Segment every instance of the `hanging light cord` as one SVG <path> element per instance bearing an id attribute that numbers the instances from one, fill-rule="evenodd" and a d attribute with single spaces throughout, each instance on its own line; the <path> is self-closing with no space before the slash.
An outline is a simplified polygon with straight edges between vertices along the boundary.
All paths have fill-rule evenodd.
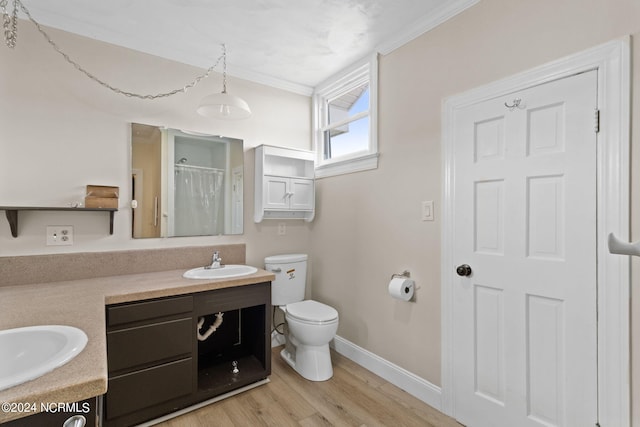
<path id="1" fill-rule="evenodd" d="M 9 16 L 6 9 L 7 0 L 0 0 L 0 8 L 2 9 L 3 17 L 3 25 L 5 41 L 8 47 L 13 48 L 15 47 L 17 39 L 17 11 L 18 9 L 17 4 L 18 0 L 14 0 L 13 7 L 14 5 L 12 16 Z"/>
<path id="2" fill-rule="evenodd" d="M 226 46 L 224 43 L 221 45 L 223 54 L 222 52 L 223 70 L 223 89 L 222 93 L 227 93 L 226 82 L 227 73 L 226 54 Z M 220 59 L 219 57 L 218 62 Z"/>
<path id="3" fill-rule="evenodd" d="M 38 22 L 33 18 L 28 10 L 20 0 L 13 0 L 13 13 L 10 17 L 6 10 L 7 0 L 0 0 L 0 6 L 3 16 L 3 25 L 5 41 L 9 48 L 14 48 L 17 40 L 17 13 L 18 5 L 28 18 L 51 46 L 69 63 L 86 76 L 104 87 L 118 94 L 128 97 L 151 100 L 168 97 L 180 93 L 184 93 L 188 90 L 194 87 L 202 80 L 208 77 L 221 61 L 224 61 L 225 68 L 223 77 L 226 78 L 226 62 L 225 57 L 226 49 L 223 44 L 223 54 L 217 58 L 215 64 L 208 68 L 205 73 L 197 77 L 192 81 L 181 88 L 162 93 L 144 95 L 126 91 L 113 86 L 95 76 L 67 55 L 51 38 L 42 28 Z"/>

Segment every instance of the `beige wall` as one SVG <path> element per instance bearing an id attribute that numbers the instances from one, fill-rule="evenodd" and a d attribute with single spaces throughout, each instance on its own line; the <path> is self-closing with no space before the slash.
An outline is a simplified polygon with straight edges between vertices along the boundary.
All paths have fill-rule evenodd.
<path id="1" fill-rule="evenodd" d="M 302 252 L 308 248 L 309 225 L 298 221 L 287 221 L 287 235 L 277 236 L 277 222 L 253 223 L 253 146 L 268 144 L 308 149 L 310 145 L 310 101 L 308 97 L 233 78 L 228 81 L 229 91 L 246 99 L 253 111 L 253 117 L 243 121 L 218 121 L 200 116 L 194 111 L 202 97 L 221 90 L 221 75 L 215 73 L 186 94 L 154 101 L 132 99 L 111 93 L 82 75 L 60 57 L 34 29 L 32 23 L 20 21 L 19 40 L 14 51 L 0 45 L 0 205 L 29 206 L 60 206 L 83 200 L 86 183 L 120 186 L 120 209 L 115 215 L 114 236 L 108 236 L 108 217 L 102 213 L 27 212 L 20 214 L 19 238 L 13 239 L 3 212 L 0 218 L 0 256 L 71 252 L 97 251 L 237 243 L 247 243 L 247 262 L 262 266 L 264 256 L 285 252 Z M 243 139 L 245 148 L 245 232 L 242 236 L 157 239 L 131 239 L 130 180 L 130 122 L 165 126 Z M 203 72 L 203 70 L 59 31 L 48 30 L 59 45 L 92 73 L 122 89 L 142 93 L 157 93 L 181 87 Z M 45 246 L 45 225 L 74 225 L 74 246 Z"/>
<path id="2" fill-rule="evenodd" d="M 340 313 L 339 335 L 435 384 L 440 384 L 440 253 L 442 172 L 441 167 L 441 108 L 443 99 L 628 34 L 640 36 L 640 3 L 633 0 L 482 0 L 478 5 L 379 60 L 379 129 L 380 165 L 378 170 L 318 180 L 318 213 L 312 228 L 313 298 L 333 304 Z M 640 427 L 640 343 L 639 262 L 634 259 L 633 298 L 634 369 L 635 425 Z M 392 299 L 385 293 L 390 274 L 409 269 L 419 288 L 416 303 L 407 304 Z M 640 240 L 640 191 L 633 185 L 633 237 Z M 421 200 L 435 200 L 436 222 L 421 222 Z M 633 75 L 634 101 L 640 101 L 640 75 L 636 68 Z M 639 182 L 640 154 L 633 149 L 634 182 Z M 634 113 L 634 147 L 638 142 L 638 114 Z M 634 58 L 640 57 L 640 50 L 635 42 Z"/>

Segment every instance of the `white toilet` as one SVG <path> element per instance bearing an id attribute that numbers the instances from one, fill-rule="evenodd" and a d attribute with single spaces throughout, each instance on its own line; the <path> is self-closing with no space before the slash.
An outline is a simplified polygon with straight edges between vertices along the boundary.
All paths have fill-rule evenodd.
<path id="1" fill-rule="evenodd" d="M 334 308 L 312 300 L 304 300 L 306 280 L 307 262 L 307 254 L 289 254 L 265 257 L 265 269 L 274 273 L 276 277 L 272 284 L 272 305 L 277 306 L 284 311 L 287 329 L 285 334 L 286 344 L 280 355 L 297 372 L 306 379 L 313 381 L 324 381 L 330 379 L 333 374 L 329 348 L 329 343 L 335 336 L 338 326 L 338 313 Z"/>

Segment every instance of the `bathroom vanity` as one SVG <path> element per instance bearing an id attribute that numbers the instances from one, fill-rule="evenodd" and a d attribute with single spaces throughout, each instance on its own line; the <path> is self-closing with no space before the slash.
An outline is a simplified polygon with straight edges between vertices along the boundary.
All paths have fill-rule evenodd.
<path id="1" fill-rule="evenodd" d="M 266 382 L 270 372 L 270 283 L 276 276 L 259 268 L 255 273 L 233 278 L 192 280 L 181 277 L 186 270 L 209 263 L 214 250 L 219 250 L 226 262 L 245 265 L 244 244 L 97 253 L 86 253 L 0 258 L 0 269 L 5 274 L 0 289 L 0 330 L 36 325 L 69 325 L 83 330 L 89 339 L 84 350 L 68 363 L 34 380 L 0 391 L 0 402 L 36 402 L 40 411 L 40 403 L 95 402 L 97 396 L 103 403 L 96 408 L 97 417 L 106 425 L 130 425 L 153 419 L 203 402 L 208 403 Z M 38 425 L 48 426 L 50 413 L 36 414 L 24 411 L 0 411 L 0 424 L 17 421 L 29 424 L 38 416 Z M 223 313 L 223 323 L 204 342 L 197 339 L 198 322 L 202 321 L 201 333 L 205 332 L 219 313 Z"/>
<path id="2" fill-rule="evenodd" d="M 265 379 L 270 375 L 270 323 L 269 312 L 271 293 L 269 281 L 235 288 L 229 288 L 172 297 L 108 306 L 106 310 L 107 331 L 108 389 L 104 399 L 104 426 L 126 426 L 149 420 L 222 395 Z M 212 334 L 202 341 L 197 338 L 198 328 L 205 330 L 213 323 L 220 312 L 222 322 Z"/>

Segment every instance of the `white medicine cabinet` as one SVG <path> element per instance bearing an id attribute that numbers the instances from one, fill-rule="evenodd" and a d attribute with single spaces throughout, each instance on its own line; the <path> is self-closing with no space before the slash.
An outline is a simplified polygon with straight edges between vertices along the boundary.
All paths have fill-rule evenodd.
<path id="1" fill-rule="evenodd" d="M 314 219 L 315 205 L 314 152 L 266 145 L 261 145 L 255 148 L 255 207 L 254 222 L 259 223 L 264 219 L 303 219 L 309 222 Z"/>

